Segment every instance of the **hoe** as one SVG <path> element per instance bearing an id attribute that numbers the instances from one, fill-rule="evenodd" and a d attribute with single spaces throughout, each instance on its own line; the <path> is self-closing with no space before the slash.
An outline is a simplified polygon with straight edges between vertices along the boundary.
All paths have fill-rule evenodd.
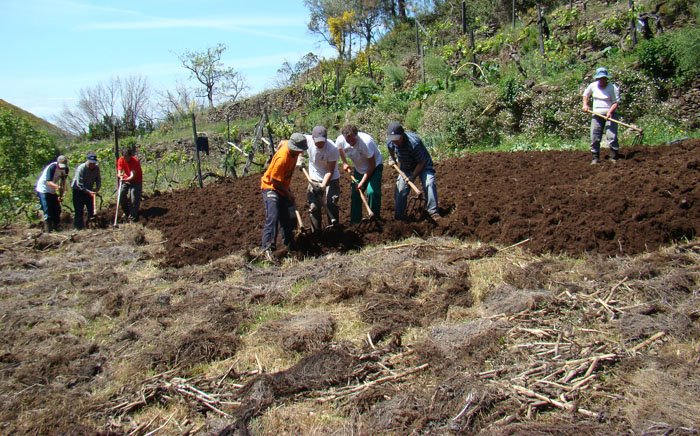
<path id="1" fill-rule="evenodd" d="M 358 225 L 358 229 L 365 227 L 369 230 L 373 224 L 376 224 L 375 216 L 368 203 L 365 193 L 361 190 L 357 189 L 359 194 L 362 202 L 367 212 L 367 218 L 363 218 Z M 352 181 L 356 187 L 359 183 L 359 181 L 348 171 Z"/>
<path id="2" fill-rule="evenodd" d="M 418 188 L 398 166 L 395 163 L 391 165 L 398 173 L 405 182 L 409 185 L 411 189 L 416 195 L 416 197 L 409 198 L 407 206 L 407 209 L 411 211 L 420 211 L 424 208 L 423 195 L 421 191 Z"/>
<path id="3" fill-rule="evenodd" d="M 320 196 L 323 209 L 325 209 L 329 218 L 329 220 L 331 215 L 328 209 L 328 207 L 325 200 L 325 194 L 324 196 Z M 312 181 L 310 176 L 306 169 L 307 168 L 302 167 L 302 171 L 304 174 L 307 180 L 310 184 L 314 184 L 314 182 Z M 332 228 L 332 225 L 327 225 L 326 229 Z M 319 225 L 321 224 L 320 222 Z"/>
<path id="4" fill-rule="evenodd" d="M 584 112 L 600 117 L 608 121 L 610 121 L 628 128 L 635 132 L 635 136 L 632 141 L 632 146 L 641 145 L 643 142 L 643 129 L 633 124 L 628 124 L 617 120 L 612 118 L 597 114 L 589 110 L 585 110 Z"/>

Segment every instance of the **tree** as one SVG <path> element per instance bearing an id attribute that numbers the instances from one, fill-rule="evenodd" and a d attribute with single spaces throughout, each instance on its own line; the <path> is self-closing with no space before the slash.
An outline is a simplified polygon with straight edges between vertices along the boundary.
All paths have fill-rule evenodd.
<path id="1" fill-rule="evenodd" d="M 149 123 L 151 118 L 146 116 L 146 111 L 150 98 L 150 89 L 147 79 L 142 76 L 131 76 L 119 82 L 120 88 L 120 97 L 122 113 L 122 127 L 125 131 L 133 134 L 140 126 Z"/>
<path id="2" fill-rule="evenodd" d="M 372 69 L 370 53 L 369 49 L 375 32 L 383 26 L 391 12 L 393 0 L 353 0 L 352 5 L 355 12 L 356 30 L 365 40 L 365 48 L 367 55 L 367 60 L 370 77 L 372 77 Z"/>
<path id="3" fill-rule="evenodd" d="M 293 85 L 304 76 L 305 80 L 307 78 L 310 70 L 319 64 L 320 60 L 318 56 L 310 52 L 305 55 L 294 65 L 292 65 L 286 60 L 277 71 L 277 76 L 276 81 L 278 87 L 284 87 Z"/>
<path id="4" fill-rule="evenodd" d="M 115 125 L 123 125 L 126 131 L 133 134 L 139 126 L 148 125 L 151 120 L 149 104 L 150 100 L 150 87 L 146 78 L 142 76 L 130 76 L 125 79 L 115 77 L 104 83 L 99 83 L 95 86 L 81 89 L 78 103 L 74 109 L 65 106 L 57 121 L 58 125 L 64 129 L 75 134 L 87 136 L 92 139 L 102 139 L 110 136 Z"/>
<path id="5" fill-rule="evenodd" d="M 328 44 L 335 48 L 338 53 L 340 59 L 345 58 L 344 45 L 344 38 L 338 41 L 338 33 L 337 29 L 335 37 L 328 20 L 334 21 L 333 25 L 342 27 L 342 22 L 343 13 L 348 10 L 345 0 L 304 0 L 304 3 L 309 10 L 310 14 L 310 19 L 307 26 L 310 31 L 323 37 Z"/>
<path id="6" fill-rule="evenodd" d="M 174 114 L 178 114 L 181 118 L 189 113 L 189 108 L 195 105 L 194 100 L 195 98 L 193 90 L 188 87 L 184 84 L 178 81 L 176 84 L 175 91 L 167 90 L 160 94 L 161 98 L 166 102 L 160 106 L 165 108 L 163 118 Z"/>
<path id="7" fill-rule="evenodd" d="M 220 43 L 215 47 L 206 48 L 206 51 L 186 51 L 178 56 L 183 67 L 190 71 L 191 75 L 205 88 L 206 96 L 210 107 L 214 107 L 214 100 L 215 96 L 222 95 L 230 97 L 234 100 L 243 92 L 247 89 L 244 78 L 231 67 L 226 67 L 221 60 L 222 54 L 227 48 L 225 44 Z"/>

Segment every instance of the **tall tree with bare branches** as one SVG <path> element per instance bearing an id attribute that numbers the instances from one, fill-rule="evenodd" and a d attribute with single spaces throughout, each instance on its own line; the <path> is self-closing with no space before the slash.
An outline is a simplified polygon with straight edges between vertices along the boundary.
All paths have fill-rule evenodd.
<path id="1" fill-rule="evenodd" d="M 226 96 L 235 99 L 248 88 L 243 77 L 231 67 L 226 67 L 222 60 L 222 55 L 227 48 L 225 44 L 219 43 L 217 46 L 208 48 L 204 51 L 186 51 L 178 56 L 183 67 L 190 71 L 191 76 L 197 80 L 204 88 L 206 97 L 210 107 L 214 107 L 214 100 L 217 95 Z"/>

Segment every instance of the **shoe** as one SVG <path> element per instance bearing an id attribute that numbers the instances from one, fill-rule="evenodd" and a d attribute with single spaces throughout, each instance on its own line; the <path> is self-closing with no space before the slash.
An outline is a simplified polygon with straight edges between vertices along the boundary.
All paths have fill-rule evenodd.
<path id="1" fill-rule="evenodd" d="M 599 163 L 599 159 L 595 157 L 591 160 L 590 164 L 593 165 L 597 165 Z"/>
<path id="2" fill-rule="evenodd" d="M 331 222 L 330 226 L 333 228 L 335 228 L 339 226 L 339 223 L 337 219 L 332 219 Z"/>
<path id="3" fill-rule="evenodd" d="M 441 215 L 440 217 L 439 213 L 431 213 L 429 216 L 430 220 L 436 223 L 440 221 L 441 219 Z"/>
<path id="4" fill-rule="evenodd" d="M 616 150 L 612 150 L 611 148 L 610 159 L 612 163 L 616 163 L 619 158 L 618 151 Z"/>
<path id="5" fill-rule="evenodd" d="M 274 263 L 276 262 L 276 260 L 271 249 L 267 249 L 263 251 L 263 258 L 269 262 Z"/>

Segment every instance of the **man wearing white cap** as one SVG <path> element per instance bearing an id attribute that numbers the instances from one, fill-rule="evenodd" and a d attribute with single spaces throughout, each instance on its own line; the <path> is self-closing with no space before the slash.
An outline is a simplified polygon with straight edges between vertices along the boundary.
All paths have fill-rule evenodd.
<path id="1" fill-rule="evenodd" d="M 618 158 L 619 145 L 617 134 L 618 130 L 616 122 L 607 121 L 604 117 L 617 120 L 617 115 L 616 111 L 620 102 L 619 87 L 609 82 L 610 76 L 607 68 L 601 67 L 596 70 L 594 77 L 595 81 L 589 84 L 583 93 L 583 110 L 587 112 L 591 111 L 591 99 L 592 101 L 592 111 L 594 114 L 591 121 L 590 131 L 591 141 L 592 165 L 598 164 L 600 159 L 600 144 L 602 137 L 603 130 L 606 129 L 606 137 L 608 141 L 610 149 L 610 160 L 614 163 Z"/>
<path id="2" fill-rule="evenodd" d="M 43 219 L 44 231 L 48 232 L 56 230 L 60 230 L 60 214 L 61 208 L 60 204 L 64 195 L 67 175 L 69 170 L 66 157 L 61 154 L 56 160 L 45 167 L 41 175 L 37 181 L 35 189 L 37 193 L 43 213 Z"/>
<path id="3" fill-rule="evenodd" d="M 339 156 L 338 149 L 332 141 L 327 138 L 327 131 L 325 127 L 320 125 L 313 128 L 311 135 L 306 135 L 308 147 L 309 175 L 311 180 L 307 190 L 307 199 L 312 230 L 317 232 L 322 226 L 322 209 L 326 211 L 330 225 L 334 227 L 338 225 L 338 205 L 340 193 L 340 186 L 339 182 L 340 174 L 337 167 Z"/>

